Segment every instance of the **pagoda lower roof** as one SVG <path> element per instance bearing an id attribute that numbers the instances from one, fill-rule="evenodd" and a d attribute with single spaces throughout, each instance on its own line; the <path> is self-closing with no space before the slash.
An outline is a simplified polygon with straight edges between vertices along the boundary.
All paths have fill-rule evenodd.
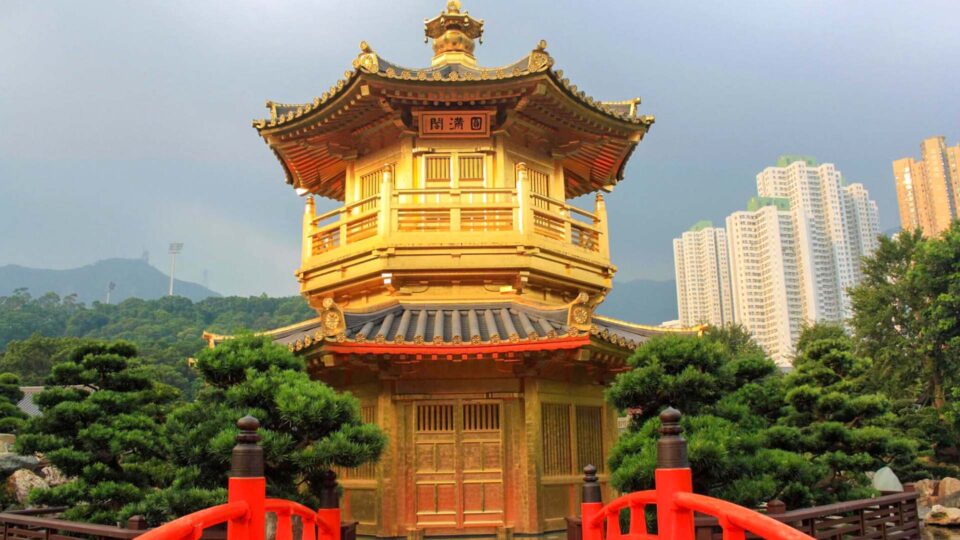
<path id="1" fill-rule="evenodd" d="M 266 332 L 276 342 L 296 351 L 325 346 L 338 352 L 348 352 L 351 346 L 359 346 L 367 353 L 413 353 L 434 351 L 438 348 L 459 347 L 465 352 L 474 347 L 507 352 L 514 350 L 541 350 L 579 348 L 593 341 L 615 347 L 627 354 L 652 337 L 669 333 L 695 335 L 698 329 L 667 329 L 631 323 L 594 315 L 588 332 L 570 326 L 567 321 L 568 307 L 546 309 L 513 302 L 499 303 L 421 304 L 399 304 L 368 313 L 354 313 L 344 310 L 345 332 L 336 336 L 325 336 L 321 317 L 313 318 L 294 325 Z M 212 345 L 229 337 L 206 333 L 205 337 Z"/>

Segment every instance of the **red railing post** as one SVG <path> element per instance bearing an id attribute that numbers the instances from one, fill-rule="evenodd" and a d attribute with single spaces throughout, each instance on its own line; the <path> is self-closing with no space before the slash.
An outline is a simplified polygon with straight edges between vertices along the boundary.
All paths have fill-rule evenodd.
<path id="1" fill-rule="evenodd" d="M 581 540 L 603 540 L 602 521 L 596 519 L 597 515 L 602 512 L 603 505 L 602 501 L 601 488 L 596 475 L 597 471 L 596 467 L 592 465 L 588 465 L 583 469 L 584 475 L 584 482 L 582 488 L 581 519 Z"/>
<path id="2" fill-rule="evenodd" d="M 319 494 L 319 509 L 317 510 L 318 532 L 318 540 L 322 538 L 325 540 L 340 540 L 341 532 L 341 514 L 339 506 L 339 496 L 335 471 L 328 470 L 323 473 L 323 478 Z"/>
<path id="3" fill-rule="evenodd" d="M 257 432 L 260 426 L 259 420 L 251 416 L 245 416 L 236 422 L 240 432 L 236 438 L 237 443 L 232 452 L 230 477 L 228 483 L 228 503 L 242 501 L 247 503 L 249 508 L 248 514 L 240 519 L 236 519 L 228 521 L 227 540 L 264 540 L 265 532 L 265 484 L 262 448 L 258 444 L 260 437 Z"/>
<path id="4" fill-rule="evenodd" d="M 692 475 L 687 458 L 686 443 L 681 435 L 682 429 L 680 425 L 681 413 L 669 406 L 660 415 L 661 424 L 660 431 L 660 438 L 657 444 L 657 468 L 655 472 L 655 479 L 657 498 L 658 535 L 661 540 L 694 540 L 695 534 L 693 512 L 678 506 L 674 498 L 678 492 L 692 492 Z"/>

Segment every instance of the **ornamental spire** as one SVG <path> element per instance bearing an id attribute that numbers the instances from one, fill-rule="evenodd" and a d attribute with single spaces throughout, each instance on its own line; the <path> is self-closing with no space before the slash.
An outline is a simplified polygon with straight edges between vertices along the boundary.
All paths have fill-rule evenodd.
<path id="1" fill-rule="evenodd" d="M 465 11 L 461 12 L 461 4 L 459 0 L 448 0 L 446 10 L 436 17 L 425 21 L 425 30 L 426 40 L 433 39 L 433 48 L 435 55 L 432 62 L 434 66 L 446 63 L 458 63 L 472 66 L 477 64 L 473 53 L 475 46 L 474 40 L 478 39 L 482 44 L 483 20 L 474 19 Z"/>

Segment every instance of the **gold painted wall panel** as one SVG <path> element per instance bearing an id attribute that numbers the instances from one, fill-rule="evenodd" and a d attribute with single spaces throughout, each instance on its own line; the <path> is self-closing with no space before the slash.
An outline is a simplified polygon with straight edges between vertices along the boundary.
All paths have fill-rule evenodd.
<path id="1" fill-rule="evenodd" d="M 345 497 L 350 510 L 348 517 L 364 525 L 377 525 L 378 494 L 376 489 L 351 489 L 345 491 Z"/>

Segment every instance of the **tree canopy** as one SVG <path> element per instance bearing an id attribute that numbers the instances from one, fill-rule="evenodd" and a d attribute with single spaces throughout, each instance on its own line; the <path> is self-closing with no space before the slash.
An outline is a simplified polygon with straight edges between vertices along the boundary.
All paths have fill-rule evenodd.
<path id="1" fill-rule="evenodd" d="M 9 371 L 20 376 L 25 384 L 41 384 L 52 365 L 60 361 L 74 348 L 84 342 L 78 338 L 129 341 L 138 347 L 141 364 L 153 367 L 152 377 L 178 388 L 188 396 L 194 391 L 195 372 L 187 366 L 186 359 L 204 346 L 202 334 L 205 330 L 228 334 L 244 330 L 257 331 L 289 325 L 316 316 L 301 297 L 280 298 L 250 297 L 209 298 L 196 303 L 181 297 L 167 297 L 155 300 L 129 299 L 115 305 L 96 303 L 89 307 L 76 303 L 72 297 L 61 298 L 51 293 L 35 299 L 23 290 L 0 298 L 0 352 L 0 371 Z"/>
<path id="2" fill-rule="evenodd" d="M 879 380 L 886 382 L 888 389 L 912 392 L 915 387 L 922 403 L 930 403 L 937 409 L 943 408 L 949 397 L 948 389 L 956 387 L 960 364 L 960 221 L 955 223 L 939 237 L 924 239 L 920 231 L 902 232 L 892 238 L 881 237 L 879 246 L 874 255 L 863 262 L 864 280 L 850 293 L 854 315 L 851 322 L 860 352 L 875 361 Z"/>
<path id="3" fill-rule="evenodd" d="M 751 506 L 777 497 L 793 508 L 866 496 L 872 492 L 866 473 L 888 465 L 905 478 L 922 473 L 917 458 L 921 443 L 897 431 L 891 401 L 871 388 L 868 375 L 872 362 L 854 355 L 851 341 L 834 329 L 815 326 L 804 330 L 794 372 L 786 376 L 755 347 L 744 343 L 735 330 L 707 332 L 704 338 L 673 336 L 655 338 L 641 346 L 629 360 L 631 370 L 618 376 L 608 391 L 608 399 L 616 406 L 633 414 L 630 430 L 616 444 L 610 456 L 613 484 L 623 492 L 652 488 L 659 412 L 669 405 L 681 410 L 696 491 Z"/>
<path id="4" fill-rule="evenodd" d="M 237 431 L 235 423 L 238 418 L 250 414 L 260 419 L 268 490 L 271 496 L 296 500 L 315 508 L 318 502 L 312 494 L 319 492 L 323 473 L 333 467 L 353 467 L 378 459 L 385 445 L 385 437 L 377 426 L 362 423 L 358 401 L 348 394 L 339 394 L 321 382 L 311 380 L 304 370 L 303 360 L 264 337 L 243 335 L 197 354 L 196 365 L 205 383 L 193 402 L 182 405 L 172 412 L 163 430 L 170 445 L 169 459 L 176 469 L 172 487 L 152 493 L 140 504 L 130 508 L 128 514 L 143 514 L 154 524 L 224 500 L 231 451 Z"/>
<path id="5" fill-rule="evenodd" d="M 53 366 L 49 380 L 50 386 L 33 397 L 43 413 L 29 420 L 17 438 L 17 451 L 26 453 L 43 452 L 48 460 L 73 479 L 67 483 L 45 490 L 35 490 L 31 495 L 31 503 L 69 507 L 64 514 L 69 519 L 102 523 L 117 523 L 124 508 L 142 499 L 149 488 L 169 482 L 171 471 L 167 461 L 169 448 L 160 430 L 171 403 L 179 396 L 176 389 L 153 381 L 142 369 L 135 347 L 127 342 L 85 344 L 74 350 L 68 359 Z"/>

